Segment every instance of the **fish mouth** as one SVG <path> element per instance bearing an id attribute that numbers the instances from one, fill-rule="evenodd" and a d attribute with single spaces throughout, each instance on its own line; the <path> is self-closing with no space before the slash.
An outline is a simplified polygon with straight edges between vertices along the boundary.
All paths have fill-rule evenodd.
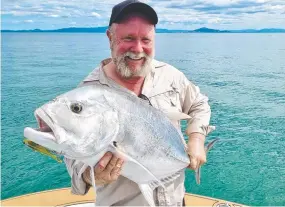
<path id="1" fill-rule="evenodd" d="M 24 130 L 24 137 L 36 143 L 37 144 L 47 148 L 60 154 L 62 153 L 62 147 L 58 141 L 55 129 L 54 124 L 51 118 L 43 109 L 40 108 L 35 111 L 35 116 L 38 123 L 39 128 L 35 128 L 27 127 Z"/>
<path id="2" fill-rule="evenodd" d="M 35 111 L 35 115 L 39 128 L 34 129 L 36 130 L 47 135 L 48 133 L 48 136 L 46 137 L 53 139 L 54 141 L 58 140 L 56 138 L 54 127 L 54 123 L 51 118 L 43 109 L 40 108 Z"/>

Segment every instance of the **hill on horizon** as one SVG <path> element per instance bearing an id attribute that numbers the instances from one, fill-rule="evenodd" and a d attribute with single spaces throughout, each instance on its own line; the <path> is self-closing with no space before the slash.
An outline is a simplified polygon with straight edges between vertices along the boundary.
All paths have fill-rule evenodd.
<path id="1" fill-rule="evenodd" d="M 223 30 L 213 29 L 205 27 L 204 27 L 193 30 L 175 30 L 159 28 L 156 28 L 156 32 L 159 33 L 285 33 L 285 29 L 277 28 L 266 28 L 257 30 L 255 29 L 232 30 Z M 74 27 L 57 29 L 53 30 L 43 30 L 39 29 L 27 30 L 1 30 L 1 32 L 51 32 L 72 33 L 105 33 L 108 28 L 107 26 L 103 27 L 99 27 L 81 28 Z"/>

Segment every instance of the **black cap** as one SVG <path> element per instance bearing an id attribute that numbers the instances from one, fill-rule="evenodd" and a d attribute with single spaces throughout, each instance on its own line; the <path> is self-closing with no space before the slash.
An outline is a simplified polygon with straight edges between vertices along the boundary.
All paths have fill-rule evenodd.
<path id="1" fill-rule="evenodd" d="M 118 23 L 128 14 L 133 12 L 137 12 L 142 14 L 147 18 L 148 18 L 153 25 L 156 25 L 158 22 L 158 18 L 156 13 L 154 9 L 150 6 L 137 0 L 126 0 L 118 4 L 113 7 L 111 16 L 109 24 L 110 27 L 112 23 Z"/>

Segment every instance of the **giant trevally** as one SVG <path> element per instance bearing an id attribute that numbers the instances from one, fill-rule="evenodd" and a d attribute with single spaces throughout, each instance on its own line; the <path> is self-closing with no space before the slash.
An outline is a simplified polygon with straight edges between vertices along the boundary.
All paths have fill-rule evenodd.
<path id="1" fill-rule="evenodd" d="M 74 89 L 59 96 L 35 110 L 35 116 L 38 122 L 39 128 L 35 129 L 27 127 L 24 131 L 24 136 L 34 142 L 58 153 L 70 159 L 80 160 L 92 169 L 92 184 L 96 191 L 93 168 L 106 152 L 110 151 L 121 157 L 125 160 L 121 173 L 125 177 L 137 183 L 150 206 L 155 206 L 153 198 L 153 189 L 159 186 L 164 187 L 165 183 L 172 181 L 188 166 L 190 162 L 185 144 L 181 132 L 172 124 L 170 119 L 186 119 L 191 118 L 186 114 L 169 111 L 167 119 L 165 113 L 149 105 L 147 102 L 128 92 L 123 90 L 102 85 L 89 85 Z"/>

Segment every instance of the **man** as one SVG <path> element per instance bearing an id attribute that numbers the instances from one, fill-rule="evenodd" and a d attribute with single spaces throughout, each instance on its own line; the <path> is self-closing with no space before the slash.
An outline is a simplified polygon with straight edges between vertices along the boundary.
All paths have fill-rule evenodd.
<path id="1" fill-rule="evenodd" d="M 194 85 L 179 71 L 173 67 L 165 63 L 154 60 L 155 25 L 157 24 L 158 20 L 156 12 L 148 5 L 135 0 L 127 0 L 113 7 L 107 34 L 110 44 L 112 58 L 103 60 L 100 66 L 93 71 L 80 85 L 95 84 L 104 84 L 110 87 L 115 87 L 128 89 L 130 93 L 149 100 L 152 106 L 164 111 L 173 110 L 189 114 L 192 118 L 189 122 L 186 133 L 189 137 L 188 144 L 188 152 L 191 164 L 188 168 L 195 169 L 206 162 L 206 155 L 204 149 L 205 136 L 210 132 L 209 122 L 210 118 L 210 108 L 208 104 L 208 99 L 200 93 L 199 88 Z M 94 168 L 95 172 L 97 191 L 96 204 L 105 206 L 116 205 L 147 205 L 146 200 L 135 183 L 120 175 L 120 172 L 124 161 L 109 153 L 108 151 Z M 154 199 L 157 205 L 168 205 L 181 206 L 185 192 L 184 185 L 184 171 L 177 179 L 167 184 L 166 183 L 167 191 L 160 187 L 154 190 Z M 66 165 L 72 179 L 72 192 L 76 194 L 85 194 L 88 190 L 91 184 L 90 169 L 85 170 L 83 174 L 79 174 L 83 164 L 77 161 L 65 159 Z M 180 131 L 180 122 L 172 122 Z"/>

